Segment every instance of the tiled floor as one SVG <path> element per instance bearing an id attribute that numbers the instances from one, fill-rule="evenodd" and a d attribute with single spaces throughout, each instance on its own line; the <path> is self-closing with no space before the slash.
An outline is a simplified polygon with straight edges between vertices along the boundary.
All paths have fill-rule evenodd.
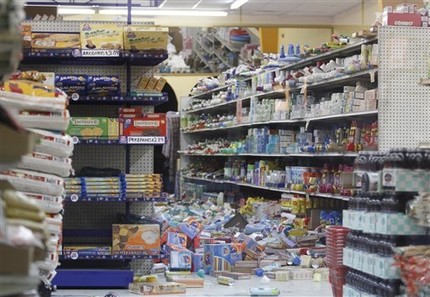
<path id="1" fill-rule="evenodd" d="M 158 296 L 167 296 L 171 297 L 176 296 L 186 296 L 199 297 L 214 296 L 225 297 L 250 296 L 249 292 L 249 288 L 254 287 L 264 287 L 258 278 L 254 277 L 250 280 L 239 280 L 231 287 L 219 285 L 214 278 L 208 276 L 205 280 L 205 288 L 188 288 L 186 294 L 182 295 L 155 295 Z M 330 283 L 324 282 L 302 281 L 296 280 L 285 282 L 272 281 L 266 286 L 273 287 L 278 287 L 281 291 L 280 297 L 289 296 L 299 296 L 303 297 L 307 296 L 330 297 L 332 296 Z M 60 297 L 102 297 L 110 292 L 114 292 L 120 297 L 136 297 L 137 295 L 129 293 L 127 290 L 117 290 L 104 289 L 100 290 L 59 290 L 53 293 L 53 296 Z"/>

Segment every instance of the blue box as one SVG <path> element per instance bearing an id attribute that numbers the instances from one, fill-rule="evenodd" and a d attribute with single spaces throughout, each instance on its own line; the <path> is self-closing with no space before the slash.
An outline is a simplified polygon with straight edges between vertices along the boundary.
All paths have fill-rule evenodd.
<path id="1" fill-rule="evenodd" d="M 169 252 L 170 258 L 170 270 L 186 270 L 190 271 L 191 269 L 192 264 L 193 254 L 192 252 L 184 248 L 178 247 L 171 247 Z"/>
<path id="2" fill-rule="evenodd" d="M 231 271 L 232 266 L 239 260 L 242 260 L 242 255 L 234 248 L 232 244 L 208 244 L 204 246 L 204 269 L 206 274 L 211 274 L 215 271 Z"/>
<path id="3" fill-rule="evenodd" d="M 195 253 L 193 254 L 192 265 L 192 272 L 197 272 L 201 269 L 204 269 L 204 263 L 203 258 L 204 260 L 204 254 L 202 253 Z"/>

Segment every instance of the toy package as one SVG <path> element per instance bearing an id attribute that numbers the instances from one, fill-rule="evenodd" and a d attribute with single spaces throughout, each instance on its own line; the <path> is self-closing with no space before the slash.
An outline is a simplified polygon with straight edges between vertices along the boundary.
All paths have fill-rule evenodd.
<path id="1" fill-rule="evenodd" d="M 83 23 L 80 27 L 80 43 L 82 49 L 107 49 L 105 50 L 122 49 L 123 47 L 123 26 L 119 24 L 105 24 Z"/>

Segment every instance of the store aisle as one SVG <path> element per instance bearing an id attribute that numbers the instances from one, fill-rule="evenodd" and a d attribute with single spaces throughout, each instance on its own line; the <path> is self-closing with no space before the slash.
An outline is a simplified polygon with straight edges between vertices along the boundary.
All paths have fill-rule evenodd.
<path id="1" fill-rule="evenodd" d="M 249 296 L 249 288 L 254 287 L 259 285 L 259 278 L 254 277 L 250 280 L 244 280 L 236 281 L 235 285 L 230 287 L 218 285 L 215 278 L 211 277 L 207 277 L 205 280 L 205 288 L 188 288 L 186 294 L 176 295 L 179 296 L 190 296 L 194 297 L 217 296 L 229 297 L 242 296 Z M 281 297 L 288 296 L 297 296 L 308 297 L 312 296 L 325 297 L 332 297 L 331 288 L 329 282 L 314 282 L 310 280 L 297 280 L 295 281 L 281 282 L 273 281 L 268 285 L 271 287 L 278 287 L 281 291 Z M 56 297 L 102 297 L 111 292 L 115 292 L 120 297 L 134 297 L 139 295 L 130 293 L 126 290 L 115 290 L 103 289 L 101 290 L 59 290 L 52 295 Z M 171 295 L 153 295 L 156 296 L 173 296 Z"/>

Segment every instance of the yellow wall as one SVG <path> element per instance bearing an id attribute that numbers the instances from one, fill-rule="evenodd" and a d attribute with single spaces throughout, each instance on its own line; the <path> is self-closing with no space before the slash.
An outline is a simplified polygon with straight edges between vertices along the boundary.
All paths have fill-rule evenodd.
<path id="1" fill-rule="evenodd" d="M 287 51 L 289 43 L 295 45 L 299 44 L 302 46 L 306 44 L 311 47 L 315 47 L 320 45 L 325 42 L 329 41 L 332 33 L 332 28 L 279 28 L 278 33 L 278 50 L 282 44 Z"/>
<path id="2" fill-rule="evenodd" d="M 180 97 L 187 96 L 199 79 L 211 76 L 213 74 L 204 74 L 201 73 L 197 74 L 182 74 L 184 75 L 176 74 L 159 74 L 154 76 L 158 77 L 161 76 L 166 79 L 174 91 L 178 101 L 180 100 Z"/>

